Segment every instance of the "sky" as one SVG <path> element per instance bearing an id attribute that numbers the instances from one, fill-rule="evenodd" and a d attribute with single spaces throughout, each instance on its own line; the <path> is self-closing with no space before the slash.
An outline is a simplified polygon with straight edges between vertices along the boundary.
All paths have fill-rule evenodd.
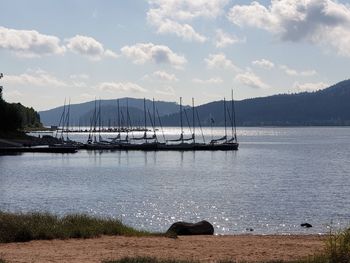
<path id="1" fill-rule="evenodd" d="M 4 87 L 3 96 L 8 102 L 20 102 L 37 110 L 44 110 L 63 105 L 65 98 L 77 103 L 98 99 L 113 99 L 122 97 L 153 98 L 157 100 L 178 101 L 181 95 L 185 104 L 190 104 L 193 96 L 197 105 L 230 97 L 232 88 L 236 100 L 285 93 L 293 93 L 319 90 L 349 78 L 350 60 L 350 2 L 337 0 L 259 0 L 255 1 L 227 0 L 103 0 L 34 0 L 30 1 L 14 0 L 8 1 L 0 0 L 0 70 L 4 75 L 0 85 Z"/>

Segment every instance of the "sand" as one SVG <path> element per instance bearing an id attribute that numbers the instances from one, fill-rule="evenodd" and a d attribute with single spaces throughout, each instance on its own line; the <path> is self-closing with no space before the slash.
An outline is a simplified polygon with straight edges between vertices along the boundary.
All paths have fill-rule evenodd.
<path id="1" fill-rule="evenodd" d="M 18 243 L 0 244 L 0 257 L 10 262 L 36 262 L 40 263 L 53 262 L 100 262 L 104 260 L 122 258 L 127 256 L 131 257 L 136 256 L 147 256 L 165 259 L 181 259 L 198 260 L 204 262 L 215 262 L 219 260 L 242 260 L 254 262 L 265 260 L 289 260 L 302 258 L 324 250 L 324 237 L 308 235 L 309 236 L 266 236 L 240 235 L 238 236 L 196 236 L 180 237 L 175 239 L 163 237 L 128 237 L 106 236 L 90 239 L 76 239 L 44 241 L 35 241 L 24 243 Z"/>

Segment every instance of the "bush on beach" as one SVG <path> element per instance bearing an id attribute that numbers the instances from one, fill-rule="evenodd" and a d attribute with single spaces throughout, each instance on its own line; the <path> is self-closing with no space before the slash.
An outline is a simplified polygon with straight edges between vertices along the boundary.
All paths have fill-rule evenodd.
<path id="1" fill-rule="evenodd" d="M 63 217 L 59 217 L 48 213 L 39 213 L 17 214 L 0 212 L 0 243 L 17 242 L 24 242 L 34 240 L 66 239 L 69 238 L 86 238 L 97 237 L 101 235 L 113 235 L 136 236 L 142 236 L 149 235 L 150 233 L 136 230 L 121 223 L 119 220 L 107 218 L 94 218 L 87 215 L 68 215 Z"/>
<path id="2" fill-rule="evenodd" d="M 331 229 L 329 236 L 326 243 L 326 253 L 325 253 L 329 260 L 329 261 L 326 262 L 333 263 L 350 263 L 350 228 L 347 229 L 339 232 L 333 233 Z"/>

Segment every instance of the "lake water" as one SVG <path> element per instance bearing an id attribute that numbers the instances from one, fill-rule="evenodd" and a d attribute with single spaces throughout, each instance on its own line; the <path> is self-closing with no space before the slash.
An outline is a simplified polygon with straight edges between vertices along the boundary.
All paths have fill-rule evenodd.
<path id="1" fill-rule="evenodd" d="M 195 222 L 205 219 L 214 224 L 216 234 L 238 234 L 247 233 L 247 228 L 254 228 L 253 234 L 324 233 L 328 231 L 327 226 L 331 224 L 336 228 L 343 228 L 350 224 L 350 128 L 238 128 L 240 150 L 233 152 L 142 152 L 137 151 L 95 152 L 81 151 L 76 154 L 50 154 L 30 153 L 14 156 L 0 156 L 0 211 L 46 211 L 61 215 L 69 213 L 85 213 L 93 215 L 119 218 L 125 223 L 136 228 L 157 231 L 165 231 L 173 222 L 182 220 Z M 208 128 L 204 130 L 206 140 L 223 134 L 223 129 L 219 128 L 212 129 Z M 165 129 L 166 136 L 175 137 L 179 130 L 174 128 Z M 70 134 L 71 139 L 84 140 L 88 134 Z M 310 222 L 314 227 L 310 229 L 304 229 L 299 226 L 304 222 Z"/>

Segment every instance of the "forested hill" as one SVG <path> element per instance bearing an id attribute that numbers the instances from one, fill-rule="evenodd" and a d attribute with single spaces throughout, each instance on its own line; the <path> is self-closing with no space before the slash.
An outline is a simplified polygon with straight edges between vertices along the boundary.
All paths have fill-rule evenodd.
<path id="1" fill-rule="evenodd" d="M 323 90 L 309 93 L 287 94 L 277 95 L 266 97 L 242 100 L 235 103 L 236 109 L 237 124 L 241 126 L 276 126 L 331 125 L 350 125 L 350 80 L 346 80 Z M 202 105 L 197 107 L 202 126 L 210 126 L 213 118 L 215 127 L 224 125 L 224 119 L 223 100 Z M 179 125 L 179 114 L 172 114 L 162 118 L 163 125 Z M 188 117 L 190 121 L 192 114 L 188 111 Z M 230 123 L 230 117 L 227 113 L 227 122 Z M 231 104 L 227 101 L 227 108 L 230 109 Z"/>
<path id="2" fill-rule="evenodd" d="M 4 132 L 9 132 L 16 131 L 28 128 L 38 128 L 42 127 L 39 114 L 32 108 L 26 107 L 19 103 L 7 103 L 2 97 L 2 93 L 0 89 L 0 136 Z"/>
<path id="3" fill-rule="evenodd" d="M 110 100 L 92 101 L 78 104 L 74 104 L 70 105 L 70 125 L 90 125 L 90 119 L 93 114 L 95 107 L 99 108 L 99 103 L 101 103 L 101 117 L 105 125 L 109 122 L 114 123 L 117 116 L 117 100 L 115 99 Z M 125 111 L 127 103 L 129 107 L 129 111 L 135 113 L 139 112 L 141 116 L 135 116 L 134 120 L 142 119 L 144 114 L 143 113 L 144 103 L 143 99 L 127 98 L 119 98 L 120 109 Z M 48 110 L 39 112 L 41 120 L 44 125 L 58 125 L 61 117 L 64 107 L 62 106 Z M 161 116 L 177 112 L 179 107 L 177 103 L 173 102 L 155 101 L 155 105 L 160 115 Z M 146 102 L 146 107 L 152 110 L 152 101 L 147 99 Z"/>

